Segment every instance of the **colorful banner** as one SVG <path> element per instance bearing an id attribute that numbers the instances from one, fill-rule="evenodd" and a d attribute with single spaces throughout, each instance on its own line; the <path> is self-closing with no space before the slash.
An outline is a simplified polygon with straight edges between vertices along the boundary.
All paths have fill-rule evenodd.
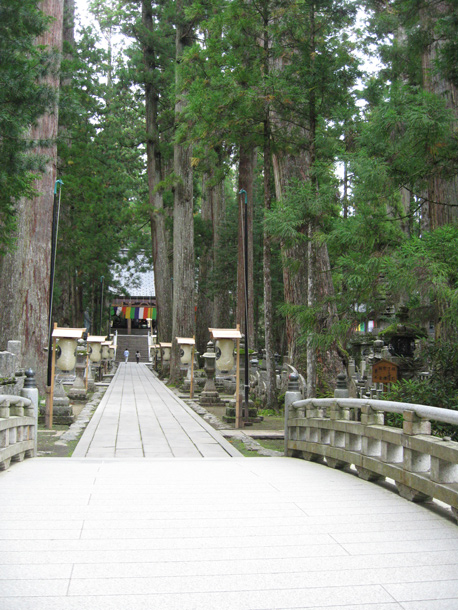
<path id="1" fill-rule="evenodd" d="M 127 319 L 135 319 L 139 320 L 150 319 L 157 320 L 157 309 L 154 307 L 136 307 L 122 306 L 124 307 L 116 306 L 110 306 L 110 312 L 111 316 L 121 316 Z"/>

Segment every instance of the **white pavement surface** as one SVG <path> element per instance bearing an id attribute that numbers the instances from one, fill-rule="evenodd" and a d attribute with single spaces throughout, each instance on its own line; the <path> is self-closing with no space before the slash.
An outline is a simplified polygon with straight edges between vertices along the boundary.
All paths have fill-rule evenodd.
<path id="1" fill-rule="evenodd" d="M 0 475 L 0 610 L 284 610 L 288 609 L 389 610 L 458 610 L 458 526 L 424 507 L 407 502 L 385 488 L 360 480 L 356 476 L 291 458 L 221 458 L 170 457 L 164 458 L 39 458 L 17 463 Z"/>
<path id="2" fill-rule="evenodd" d="M 160 458 L 167 457 L 220 457 L 241 456 L 238 451 L 152 374 L 145 364 L 121 363 L 114 378 L 84 433 L 72 457 Z"/>

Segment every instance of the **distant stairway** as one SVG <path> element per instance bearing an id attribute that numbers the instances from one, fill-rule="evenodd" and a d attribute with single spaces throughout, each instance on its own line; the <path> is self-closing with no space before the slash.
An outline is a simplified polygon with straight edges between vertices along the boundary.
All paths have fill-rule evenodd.
<path id="1" fill-rule="evenodd" d="M 137 350 L 141 353 L 140 362 L 149 362 L 148 353 L 148 334 L 140 335 L 122 335 L 118 334 L 117 341 L 116 362 L 124 362 L 124 353 L 126 346 L 129 351 L 129 362 L 136 362 L 136 357 L 135 355 Z"/>

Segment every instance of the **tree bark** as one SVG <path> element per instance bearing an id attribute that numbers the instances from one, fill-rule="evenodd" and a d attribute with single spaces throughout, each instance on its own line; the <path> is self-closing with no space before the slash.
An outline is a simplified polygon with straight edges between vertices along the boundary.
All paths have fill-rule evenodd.
<path id="1" fill-rule="evenodd" d="M 248 253 L 248 301 L 247 305 L 248 315 L 247 329 L 245 323 L 245 246 L 244 242 L 245 206 L 245 194 L 238 195 L 238 250 L 237 273 L 237 297 L 236 324 L 240 324 L 243 333 L 247 336 L 250 349 L 254 348 L 254 290 L 253 255 L 253 190 L 254 174 L 256 163 L 256 149 L 242 142 L 240 149 L 238 191 L 244 190 L 247 194 L 247 219 L 248 241 L 247 247 Z"/>
<path id="2" fill-rule="evenodd" d="M 170 342 L 172 338 L 172 286 L 171 267 L 169 253 L 170 245 L 169 234 L 165 224 L 166 218 L 164 209 L 162 192 L 156 188 L 163 178 L 163 169 L 158 122 L 158 105 L 159 97 L 151 78 L 145 82 L 145 102 L 147 149 L 147 168 L 149 199 L 150 206 L 152 210 L 150 214 L 153 261 L 155 280 L 157 311 L 157 329 L 159 341 Z M 150 39 L 143 40 L 143 56 L 146 72 L 151 74 L 157 69 L 155 49 L 151 45 Z M 148 0 L 142 0 L 142 23 L 147 32 L 152 33 L 154 29 L 154 25 L 151 4 Z"/>
<path id="3" fill-rule="evenodd" d="M 213 267 L 214 247 L 214 240 L 212 236 L 212 242 L 200 245 L 203 249 L 200 256 L 197 301 L 196 334 L 196 346 L 198 351 L 202 354 L 209 339 L 209 333 L 208 328 L 214 326 L 214 306 L 209 283 Z M 208 175 L 206 174 L 203 179 L 202 191 L 201 218 L 207 225 L 211 225 L 213 230 L 213 189 L 208 184 Z"/>
<path id="4" fill-rule="evenodd" d="M 174 147 L 174 171 L 175 177 L 174 200 L 173 255 L 173 303 L 172 336 L 173 345 L 170 366 L 170 381 L 176 381 L 179 377 L 179 350 L 176 341 L 176 337 L 191 337 L 195 334 L 194 289 L 195 282 L 194 277 L 195 262 L 194 257 L 193 189 L 193 175 L 191 163 L 192 146 L 176 143 Z M 176 10 L 178 16 L 176 30 L 176 88 L 175 119 L 176 123 L 180 120 L 180 116 L 185 105 L 185 100 L 181 84 L 180 63 L 185 47 L 192 43 L 192 26 L 185 20 L 183 2 L 178 0 Z"/>
<path id="5" fill-rule="evenodd" d="M 208 327 L 219 328 L 226 328 L 229 324 L 228 297 L 227 292 L 223 292 L 215 283 L 212 277 L 217 262 L 220 243 L 219 235 L 222 222 L 224 218 L 224 195 L 223 191 L 224 181 L 214 184 L 214 170 L 210 174 L 206 174 L 203 179 L 201 215 L 202 220 L 211 228 L 212 238 L 206 246 L 200 257 L 197 302 L 196 333 L 196 344 L 200 354 L 205 349 L 209 338 Z"/>
<path id="6" fill-rule="evenodd" d="M 212 189 L 212 213 L 213 235 L 213 265 L 216 269 L 218 259 L 220 255 L 220 248 L 224 248 L 225 244 L 222 243 L 220 235 L 222 226 L 226 212 L 226 206 L 224 190 L 224 181 L 222 181 Z M 215 328 L 228 328 L 230 325 L 230 315 L 229 294 L 227 290 L 222 290 L 216 285 L 214 296 L 213 323 Z"/>
<path id="7" fill-rule="evenodd" d="M 330 270 L 329 257 L 326 244 L 319 245 L 315 243 L 314 236 L 319 220 L 305 220 L 298 231 L 308 238 L 282 244 L 283 274 L 285 303 L 297 307 L 305 307 L 314 308 L 320 302 L 324 303 L 322 312 L 317 316 L 314 332 L 319 332 L 329 326 L 337 318 L 337 312 L 331 304 L 334 291 Z M 280 202 L 287 194 L 288 188 L 296 182 L 312 182 L 313 190 L 318 193 L 319 185 L 313 171 L 316 159 L 317 103 L 314 88 L 310 87 L 308 103 L 309 109 L 307 128 L 299 130 L 295 127 L 294 132 L 297 139 L 297 150 L 286 153 L 278 152 L 273 160 L 276 194 L 277 198 Z M 318 354 L 311 338 L 306 339 L 306 365 L 304 361 L 304 350 L 300 347 L 298 342 L 303 330 L 293 314 L 286 319 L 288 355 L 294 365 L 300 370 L 306 372 L 308 397 L 316 396 L 318 378 L 317 373 L 317 364 L 320 359 L 320 374 L 325 377 L 324 384 L 341 368 L 341 361 L 337 349 L 331 348 L 324 354 Z M 312 2 L 310 6 L 310 36 L 309 45 L 311 57 L 311 71 L 313 75 L 316 56 L 315 6 Z M 276 127 L 284 132 L 293 132 L 291 126 L 273 116 L 272 120 Z M 275 65 L 276 69 L 281 71 L 289 60 L 286 55 L 276 60 Z"/>
<path id="8" fill-rule="evenodd" d="M 423 222 L 423 226 L 431 231 L 444 225 L 456 222 L 458 218 L 458 174 L 452 177 L 437 175 L 430 179 L 427 192 L 427 201 L 422 213 L 428 217 Z M 422 56 L 422 65 L 423 87 L 428 91 L 434 93 L 446 101 L 446 106 L 453 111 L 455 119 L 455 128 L 458 123 L 458 88 L 440 74 L 436 64 L 442 41 L 433 39 L 424 49 Z M 434 25 L 437 19 L 444 18 L 452 11 L 450 2 L 444 1 L 428 2 L 420 12 L 420 21 L 423 28 L 428 32 L 433 32 Z"/>
<path id="9" fill-rule="evenodd" d="M 3 349 L 5 350 L 7 341 L 12 339 L 21 340 L 21 358 L 23 366 L 35 369 L 38 388 L 43 394 L 46 383 L 47 356 L 44 350 L 48 342 L 48 317 L 51 241 L 54 189 L 57 173 L 57 150 L 58 108 L 56 103 L 53 111 L 43 116 L 31 130 L 30 137 L 34 140 L 48 140 L 51 144 L 46 148 L 37 148 L 35 152 L 46 156 L 47 160 L 45 172 L 41 177 L 37 176 L 36 188 L 39 194 L 32 200 L 21 200 L 18 205 L 18 224 L 16 250 L 2 258 L 0 272 L 0 291 L 4 305 L 0 321 L 0 336 Z M 47 32 L 37 40 L 37 44 L 45 45 L 50 49 L 54 49 L 60 54 L 62 47 L 63 15 L 63 0 L 43 0 L 40 4 L 40 10 L 54 18 Z M 59 92 L 59 70 L 50 70 L 44 82 Z"/>
<path id="10" fill-rule="evenodd" d="M 305 240 L 294 243 L 281 243 L 281 250 L 283 265 L 283 279 L 285 304 L 295 306 L 302 306 L 307 303 L 308 285 L 308 245 Z M 288 188 L 297 179 L 305 181 L 309 178 L 309 160 L 306 151 L 302 150 L 293 155 L 280 153 L 273 156 L 273 166 L 277 201 L 281 202 L 285 196 Z M 286 324 L 287 355 L 292 363 L 301 370 L 302 350 L 297 343 L 301 333 L 300 326 L 293 315 L 286 315 Z M 299 230 L 302 234 L 307 235 L 307 226 L 305 222 Z M 281 126 L 287 130 L 286 125 Z"/>
<path id="11" fill-rule="evenodd" d="M 273 320 L 272 286 L 271 275 L 271 249 L 270 236 L 265 228 L 264 232 L 263 255 L 264 306 L 265 340 L 267 381 L 266 388 L 267 408 L 277 409 L 276 380 Z M 266 211 L 271 210 L 271 141 L 270 126 L 268 112 L 264 124 L 264 206 Z"/>

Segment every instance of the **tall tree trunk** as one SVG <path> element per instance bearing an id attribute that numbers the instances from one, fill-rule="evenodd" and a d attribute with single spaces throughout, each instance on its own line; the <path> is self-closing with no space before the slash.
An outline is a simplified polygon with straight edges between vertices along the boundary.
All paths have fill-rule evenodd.
<path id="1" fill-rule="evenodd" d="M 313 308 L 315 301 L 314 287 L 315 271 L 314 267 L 313 230 L 312 223 L 309 223 L 308 227 L 307 260 L 307 280 L 308 284 L 307 289 L 307 305 L 309 308 Z M 307 360 L 306 378 L 307 382 L 306 398 L 314 397 L 316 394 L 316 354 L 312 339 L 309 335 L 307 338 L 307 346 L 306 350 Z"/>
<path id="2" fill-rule="evenodd" d="M 45 155 L 47 159 L 46 169 L 42 177 L 37 179 L 36 187 L 38 194 L 33 200 L 20 200 L 18 207 L 18 226 L 16 250 L 2 258 L 0 272 L 0 291 L 5 306 L 0 317 L 0 335 L 3 349 L 9 339 L 18 339 L 22 341 L 21 354 L 23 366 L 35 368 L 39 390 L 43 393 L 46 384 L 47 356 L 44 350 L 48 341 L 48 315 L 53 195 L 57 172 L 57 148 L 56 143 L 58 124 L 58 108 L 56 104 L 53 112 L 44 115 L 32 129 L 30 135 L 33 140 L 46 140 L 52 143 L 46 148 L 38 148 L 35 152 Z M 37 44 L 42 44 L 61 53 L 62 45 L 63 11 L 63 0 L 44 0 L 39 4 L 42 11 L 53 18 L 48 31 L 37 40 Z M 51 70 L 44 80 L 58 92 L 59 88 L 59 70 Z"/>
<path id="3" fill-rule="evenodd" d="M 73 49 L 75 45 L 75 32 L 74 28 L 75 18 L 75 0 L 64 0 L 63 32 L 63 42 L 69 44 Z"/>
<path id="4" fill-rule="evenodd" d="M 444 225 L 458 221 L 458 174 L 452 177 L 438 175 L 431 178 L 428 186 L 426 208 L 422 211 L 428 217 L 422 224 L 432 230 Z M 424 49 L 422 56 L 422 64 L 423 86 L 426 90 L 434 93 L 446 101 L 447 107 L 453 111 L 456 120 L 455 127 L 458 123 L 458 88 L 439 73 L 436 63 L 442 42 L 441 40 L 433 40 Z M 446 18 L 451 11 L 451 3 L 443 0 L 433 2 L 427 2 L 420 12 L 420 20 L 423 27 L 427 32 L 432 32 L 437 19 Z"/>
<path id="5" fill-rule="evenodd" d="M 59 265 L 60 258 L 57 259 L 56 281 L 61 288 L 59 302 L 54 304 L 54 316 L 59 326 L 77 327 L 82 324 L 82 320 L 76 323 L 73 308 L 74 268 L 67 262 L 71 258 L 67 252 L 62 259 L 67 261 L 63 265 Z M 63 27 L 63 49 L 64 57 L 67 61 L 71 60 L 73 51 L 75 47 L 75 34 L 74 30 L 75 12 L 75 0 L 64 0 Z M 72 227 L 72 212 L 70 202 L 65 196 L 65 191 L 63 191 L 60 213 L 60 226 Z M 68 125 L 63 123 L 59 114 L 59 143 L 65 142 L 65 145 L 70 148 L 72 144 L 71 140 L 68 136 Z M 67 71 L 61 71 L 60 78 L 60 87 L 61 93 L 71 85 L 71 74 Z M 58 172 L 65 176 L 66 168 L 63 164 L 62 159 L 58 156 Z"/>
<path id="6" fill-rule="evenodd" d="M 211 242 L 205 245 L 199 261 L 199 273 L 197 303 L 196 336 L 197 349 L 202 353 L 209 339 L 208 327 L 219 328 L 227 328 L 229 323 L 228 294 L 217 287 L 211 277 L 217 263 L 220 241 L 219 235 L 225 212 L 223 188 L 224 184 L 223 179 L 215 184 L 214 179 L 214 173 L 212 170 L 211 175 L 206 174 L 203 179 L 201 217 L 211 228 L 212 236 Z"/>
<path id="7" fill-rule="evenodd" d="M 214 310 L 213 301 L 209 284 L 213 266 L 213 251 L 214 245 L 213 240 L 209 243 L 201 244 L 202 251 L 200 255 L 197 302 L 196 335 L 196 342 L 197 350 L 202 354 L 209 339 L 209 333 L 208 328 L 214 326 Z M 201 218 L 208 225 L 213 226 L 212 218 L 213 214 L 213 189 L 209 184 L 208 180 L 209 176 L 206 174 L 203 179 L 202 193 Z"/>
<path id="8" fill-rule="evenodd" d="M 265 228 L 264 232 L 263 255 L 264 306 L 265 341 L 267 381 L 266 388 L 267 408 L 277 409 L 275 360 L 273 318 L 272 288 L 271 273 L 271 243 L 270 236 Z M 270 126 L 268 114 L 264 122 L 264 206 L 266 211 L 271 210 L 271 155 Z"/>
<path id="9" fill-rule="evenodd" d="M 212 189 L 212 201 L 213 249 L 213 267 L 216 268 L 218 259 L 220 255 L 220 248 L 224 248 L 225 244 L 221 243 L 221 237 L 220 237 L 222 225 L 225 217 L 226 209 L 224 191 L 224 179 Z M 227 290 L 222 290 L 215 286 L 214 301 L 213 322 L 214 328 L 228 328 L 230 325 L 230 314 L 229 295 Z M 220 157 L 220 163 L 222 166 L 222 160 Z"/>
<path id="10" fill-rule="evenodd" d="M 179 376 L 179 350 L 176 341 L 176 337 L 191 337 L 195 334 L 194 309 L 194 235 L 193 212 L 193 175 L 191 163 L 192 147 L 176 143 L 174 147 L 174 171 L 175 177 L 174 200 L 173 254 L 173 303 L 172 336 L 173 345 L 170 366 L 170 381 L 176 381 Z M 178 0 L 176 7 L 177 18 L 176 35 L 176 88 L 175 119 L 177 123 L 185 105 L 184 95 L 181 84 L 180 63 L 185 47 L 192 43 L 192 27 L 185 19 L 182 0 Z"/>
<path id="11" fill-rule="evenodd" d="M 247 329 L 245 325 L 245 245 L 244 240 L 245 232 L 244 228 L 245 222 L 245 194 L 239 195 L 238 216 L 238 251 L 237 274 L 237 297 L 236 324 L 240 324 L 241 329 L 248 338 L 248 344 L 251 350 L 254 346 L 254 290 L 253 255 L 253 192 L 254 174 L 256 163 L 256 149 L 242 142 L 240 148 L 238 192 L 244 190 L 247 194 L 247 225 L 248 241 L 247 245 L 248 257 L 248 301 L 247 305 L 248 319 Z"/>
<path id="12" fill-rule="evenodd" d="M 160 149 L 160 140 L 158 124 L 158 94 L 154 87 L 152 79 L 146 79 L 145 86 L 145 100 L 147 147 L 147 166 L 149 201 L 152 210 L 150 214 L 153 262 L 155 278 L 156 299 L 158 315 L 157 320 L 158 341 L 170 342 L 172 338 L 172 286 L 171 267 L 169 253 L 170 248 L 168 231 L 166 227 L 162 192 L 156 188 L 163 178 L 162 157 Z M 157 69 L 156 62 L 156 51 L 151 45 L 151 39 L 146 39 L 143 43 L 143 59 L 147 74 L 151 74 Z M 154 25 L 151 4 L 148 0 L 142 0 L 142 23 L 147 32 L 152 33 L 154 29 Z"/>
<path id="13" fill-rule="evenodd" d="M 314 308 L 319 301 L 324 303 L 322 311 L 317 317 L 314 331 L 318 333 L 336 320 L 337 312 L 331 304 L 334 290 L 330 272 L 329 257 L 326 244 L 318 245 L 313 237 L 318 227 L 318 221 L 305 221 L 299 231 L 308 239 L 282 244 L 283 272 L 285 303 L 297 307 L 305 307 Z M 287 189 L 297 181 L 310 181 L 318 194 L 319 185 L 314 172 L 316 156 L 317 104 L 314 87 L 310 87 L 309 96 L 309 111 L 307 128 L 299 132 L 294 128 L 295 136 L 300 135 L 302 141 L 301 148 L 293 153 L 277 153 L 273 161 L 277 199 L 281 201 L 287 193 Z M 304 367 L 304 353 L 297 343 L 303 331 L 293 315 L 287 317 L 286 324 L 288 355 L 296 366 L 301 370 L 305 369 L 307 380 L 307 397 L 316 396 L 317 386 L 317 362 L 321 361 L 320 371 L 324 385 L 329 384 L 342 365 L 336 345 L 323 354 L 318 353 L 310 336 L 306 342 L 306 367 Z M 312 78 L 315 70 L 315 38 L 316 34 L 315 19 L 316 6 L 313 2 L 310 6 L 310 40 L 311 68 Z M 292 131 L 291 127 L 273 117 L 273 121 L 279 129 Z M 276 70 L 282 70 L 285 66 L 286 58 L 282 57 L 275 62 Z"/>
<path id="14" fill-rule="evenodd" d="M 308 245 L 304 239 L 295 243 L 281 243 L 281 250 L 283 265 L 283 279 L 285 303 L 292 306 L 302 306 L 307 303 L 308 285 Z M 279 153 L 273 156 L 273 166 L 275 182 L 276 198 L 280 203 L 286 195 L 288 187 L 296 180 L 309 180 L 310 168 L 310 162 L 307 151 L 302 150 L 293 155 Z M 298 345 L 301 329 L 294 315 L 286 315 L 286 330 L 287 352 L 290 362 L 301 370 L 303 362 L 302 350 Z M 308 226 L 304 223 L 299 230 L 306 235 Z M 282 128 L 287 129 L 287 125 L 281 125 Z"/>
<path id="15" fill-rule="evenodd" d="M 271 270 L 271 239 L 268 231 L 264 227 L 263 253 L 264 312 L 264 322 L 267 378 L 266 389 L 267 408 L 277 409 L 276 380 L 274 338 L 274 327 Z M 272 199 L 271 184 L 271 166 L 272 160 L 271 139 L 270 108 L 268 100 L 265 107 L 264 129 L 263 133 L 264 207 L 266 212 L 270 212 Z M 268 28 L 270 16 L 268 4 L 264 11 L 264 21 L 263 44 L 264 57 L 263 70 L 266 80 L 268 79 L 270 67 L 270 42 Z"/>

